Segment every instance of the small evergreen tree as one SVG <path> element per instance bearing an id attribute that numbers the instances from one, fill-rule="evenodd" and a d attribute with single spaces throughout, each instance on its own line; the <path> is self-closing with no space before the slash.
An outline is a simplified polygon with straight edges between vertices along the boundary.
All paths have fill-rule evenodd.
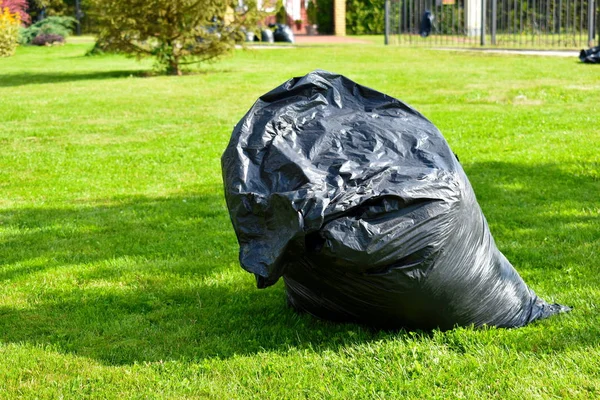
<path id="1" fill-rule="evenodd" d="M 168 74 L 181 76 L 181 67 L 186 64 L 197 63 L 213 59 L 222 55 L 234 48 L 236 41 L 244 40 L 243 29 L 254 30 L 264 14 L 258 10 L 256 0 L 245 0 L 243 7 L 238 0 L 91 0 L 100 28 L 98 47 L 105 51 L 118 51 L 141 58 L 147 56 L 155 57 L 161 69 Z"/>

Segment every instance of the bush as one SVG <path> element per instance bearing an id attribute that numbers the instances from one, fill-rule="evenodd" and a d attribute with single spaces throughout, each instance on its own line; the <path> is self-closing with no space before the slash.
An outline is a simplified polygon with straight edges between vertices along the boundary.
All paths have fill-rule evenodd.
<path id="1" fill-rule="evenodd" d="M 275 15 L 276 23 L 283 24 L 287 24 L 287 12 L 284 5 L 282 0 L 278 0 L 276 7 L 277 11 Z"/>
<path id="2" fill-rule="evenodd" d="M 333 8 L 333 0 L 316 0 L 317 12 L 316 14 L 317 18 L 316 22 L 318 26 L 319 33 L 326 34 L 332 34 L 334 31 Z"/>
<path id="3" fill-rule="evenodd" d="M 357 35 L 362 34 L 383 34 L 386 26 L 384 21 L 385 15 L 384 9 L 385 5 L 385 0 L 346 0 L 346 28 L 349 34 L 353 34 Z"/>
<path id="4" fill-rule="evenodd" d="M 8 7 L 0 9 L 0 57 L 7 57 L 13 55 L 18 44 L 19 27 L 21 22 L 19 14 L 11 12 Z"/>
<path id="5" fill-rule="evenodd" d="M 318 12 L 316 2 L 316 0 L 311 0 L 308 2 L 307 9 L 306 8 L 308 23 L 312 25 L 318 23 Z"/>
<path id="6" fill-rule="evenodd" d="M 57 43 L 64 43 L 64 37 L 60 35 L 56 34 L 48 33 L 40 33 L 42 34 L 38 34 L 32 41 L 31 44 L 34 45 L 40 46 L 51 45 Z"/>
<path id="7" fill-rule="evenodd" d="M 27 12 L 28 4 L 27 0 L 0 0 L 0 9 L 8 8 L 12 14 L 19 14 L 20 22 L 24 24 L 28 24 L 31 22 L 31 18 Z"/>
<path id="8" fill-rule="evenodd" d="M 464 19 L 465 15 L 464 8 L 460 7 L 460 8 L 452 6 L 448 7 L 444 6 L 441 11 L 436 15 L 437 21 L 436 26 L 437 30 L 436 33 L 443 34 L 462 34 L 464 31 Z"/>
<path id="9" fill-rule="evenodd" d="M 76 18 L 68 17 L 51 16 L 53 17 L 48 17 L 28 27 L 21 30 L 19 40 L 21 44 L 32 44 L 34 39 L 39 35 L 57 35 L 62 37 L 63 39 L 69 36 L 72 32 L 77 23 Z"/>

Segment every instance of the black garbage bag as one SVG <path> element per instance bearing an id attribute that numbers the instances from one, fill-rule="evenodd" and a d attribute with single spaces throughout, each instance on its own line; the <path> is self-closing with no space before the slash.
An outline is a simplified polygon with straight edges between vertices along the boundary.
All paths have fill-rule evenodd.
<path id="1" fill-rule="evenodd" d="M 257 38 L 254 32 L 252 31 L 244 31 L 245 39 L 246 42 L 253 42 L 257 40 Z"/>
<path id="2" fill-rule="evenodd" d="M 423 15 L 421 20 L 419 32 L 420 36 L 424 37 L 428 37 L 431 33 L 433 27 L 434 15 L 428 10 L 426 10 Z"/>
<path id="3" fill-rule="evenodd" d="M 240 262 L 243 268 L 255 275 L 259 289 L 267 287 L 284 278 L 289 303 L 297 309 L 326 319 L 357 322 L 384 328 L 449 329 L 457 325 L 517 327 L 568 309 L 556 304 L 551 305 L 536 296 L 496 247 L 470 184 L 460 164 L 437 128 L 417 111 L 396 99 L 357 84 L 342 76 L 324 71 L 315 71 L 303 77 L 292 79 L 261 97 L 234 129 L 230 142 L 222 157 L 222 164 L 226 201 L 240 247 Z"/>
<path id="4" fill-rule="evenodd" d="M 270 29 L 262 29 L 261 32 L 261 41 L 264 42 L 269 43 L 273 43 L 274 41 L 274 35 L 272 30 Z"/>
<path id="5" fill-rule="evenodd" d="M 596 46 L 598 47 L 593 47 L 587 50 L 583 49 L 581 51 L 579 57 L 580 61 L 581 61 L 585 63 L 600 63 L 600 46 Z"/>
<path id="6" fill-rule="evenodd" d="M 273 33 L 275 42 L 282 42 L 295 43 L 295 38 L 292 29 L 288 25 L 282 24 L 276 23 L 278 24 L 272 24 L 268 26 L 276 28 Z"/>

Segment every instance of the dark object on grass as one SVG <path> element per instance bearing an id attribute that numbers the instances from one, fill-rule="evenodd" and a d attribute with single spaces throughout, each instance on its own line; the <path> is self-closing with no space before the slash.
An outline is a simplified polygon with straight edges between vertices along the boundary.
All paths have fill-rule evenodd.
<path id="1" fill-rule="evenodd" d="M 60 35 L 56 34 L 48 33 L 49 34 L 43 33 L 38 35 L 32 40 L 31 44 L 34 45 L 41 46 L 48 45 L 52 45 L 56 43 L 64 43 L 64 37 Z"/>
<path id="2" fill-rule="evenodd" d="M 276 28 L 273 33 L 275 42 L 283 42 L 294 43 L 295 41 L 293 32 L 289 26 L 282 24 L 276 23 L 278 24 L 272 24 L 268 26 Z"/>
<path id="3" fill-rule="evenodd" d="M 274 41 L 274 35 L 272 30 L 270 29 L 263 29 L 261 32 L 261 41 L 264 42 L 269 43 L 273 43 Z"/>
<path id="4" fill-rule="evenodd" d="M 252 31 L 245 31 L 244 33 L 246 42 L 251 42 L 258 41 L 258 39 L 254 32 Z"/>
<path id="5" fill-rule="evenodd" d="M 430 34 L 432 30 L 434 18 L 434 15 L 428 10 L 426 10 L 423 15 L 422 18 L 419 31 L 420 36 L 424 37 L 428 37 Z"/>
<path id="6" fill-rule="evenodd" d="M 585 63 L 600 63 L 600 46 L 596 46 L 598 47 L 593 47 L 587 50 L 582 49 L 579 56 L 580 61 L 584 62 Z"/>
<path id="7" fill-rule="evenodd" d="M 326 319 L 357 322 L 383 328 L 446 329 L 459 325 L 518 327 L 569 309 L 557 304 L 549 305 L 534 294 L 496 247 L 470 184 L 460 164 L 437 128 L 417 111 L 396 99 L 357 84 L 342 76 L 324 71 L 315 71 L 301 78 L 294 78 L 261 97 L 234 129 L 230 142 L 222 157 L 223 175 L 227 205 L 240 246 L 240 261 L 243 268 L 255 274 L 258 288 L 266 288 L 284 277 L 289 303 L 295 308 Z"/>

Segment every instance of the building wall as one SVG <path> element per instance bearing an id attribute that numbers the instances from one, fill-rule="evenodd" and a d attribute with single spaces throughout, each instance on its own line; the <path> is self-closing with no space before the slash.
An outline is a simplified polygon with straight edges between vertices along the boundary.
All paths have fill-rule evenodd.
<path id="1" fill-rule="evenodd" d="M 334 12 L 334 34 L 337 36 L 346 36 L 346 4 L 345 0 L 334 0 L 334 6 L 333 4 Z"/>
<path id="2" fill-rule="evenodd" d="M 286 17 L 286 25 L 290 26 L 295 34 L 306 34 L 306 26 L 308 23 L 306 8 L 307 2 L 304 0 L 288 0 L 283 2 L 286 9 L 287 16 Z M 264 21 L 265 26 L 276 23 L 276 18 L 274 15 L 266 18 Z M 299 19 L 303 22 L 298 26 L 295 21 Z"/>

